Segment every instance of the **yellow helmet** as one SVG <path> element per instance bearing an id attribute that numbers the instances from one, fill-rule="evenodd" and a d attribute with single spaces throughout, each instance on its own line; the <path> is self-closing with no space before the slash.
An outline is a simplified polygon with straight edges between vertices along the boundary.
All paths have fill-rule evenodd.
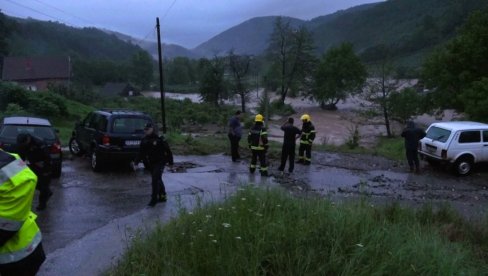
<path id="1" fill-rule="evenodd" d="M 311 120 L 311 117 L 307 114 L 303 114 L 301 117 L 301 121 L 308 122 L 312 121 Z"/>
<path id="2" fill-rule="evenodd" d="M 263 122 L 264 118 L 261 114 L 257 114 L 255 117 L 255 122 Z"/>

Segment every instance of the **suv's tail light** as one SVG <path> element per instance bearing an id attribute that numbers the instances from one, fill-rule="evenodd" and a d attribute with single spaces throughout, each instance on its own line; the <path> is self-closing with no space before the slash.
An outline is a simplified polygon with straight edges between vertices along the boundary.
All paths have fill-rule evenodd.
<path id="1" fill-rule="evenodd" d="M 110 145 L 110 137 L 106 135 L 105 134 L 102 138 L 102 144 L 105 145 Z"/>
<path id="2" fill-rule="evenodd" d="M 443 159 L 447 159 L 447 150 L 443 149 L 441 152 L 441 158 Z"/>
<path id="3" fill-rule="evenodd" d="M 50 149 L 50 153 L 52 154 L 56 154 L 61 152 L 61 145 L 59 143 L 55 142 L 56 143 L 53 143 Z"/>

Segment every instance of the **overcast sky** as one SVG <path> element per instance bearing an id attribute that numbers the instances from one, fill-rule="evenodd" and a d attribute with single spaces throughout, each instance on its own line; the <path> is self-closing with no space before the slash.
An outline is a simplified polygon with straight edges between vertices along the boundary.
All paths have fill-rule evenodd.
<path id="1" fill-rule="evenodd" d="M 254 17 L 276 15 L 289 16 L 306 20 L 365 3 L 379 2 L 383 0 L 85 0 L 81 1 L 75 0 L 0 0 L 0 8 L 4 14 L 23 18 L 30 17 L 43 20 L 57 21 L 72 26 L 92 26 L 111 30 L 127 34 L 140 39 L 156 40 L 155 25 L 156 17 L 160 18 L 162 38 L 164 43 L 174 43 L 189 48 L 193 48 L 225 30 Z"/>

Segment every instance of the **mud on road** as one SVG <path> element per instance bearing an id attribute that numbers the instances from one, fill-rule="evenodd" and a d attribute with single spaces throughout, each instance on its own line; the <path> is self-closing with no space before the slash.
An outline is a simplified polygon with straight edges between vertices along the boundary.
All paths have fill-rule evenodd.
<path id="1" fill-rule="evenodd" d="M 456 176 L 444 168 L 434 168 L 421 161 L 421 173 L 417 174 L 408 172 L 408 166 L 403 162 L 398 162 L 377 156 L 358 154 L 328 153 L 314 153 L 313 158 L 314 164 L 310 167 L 297 164 L 295 172 L 292 176 L 275 174 L 278 182 L 287 187 L 296 191 L 316 194 L 336 199 L 366 197 L 377 203 L 394 202 L 404 203 L 410 206 L 417 206 L 427 204 L 437 205 L 442 204 L 449 204 L 467 217 L 486 217 L 486 211 L 488 207 L 488 170 L 485 166 L 478 168 L 476 172 L 466 177 L 460 177 Z"/>

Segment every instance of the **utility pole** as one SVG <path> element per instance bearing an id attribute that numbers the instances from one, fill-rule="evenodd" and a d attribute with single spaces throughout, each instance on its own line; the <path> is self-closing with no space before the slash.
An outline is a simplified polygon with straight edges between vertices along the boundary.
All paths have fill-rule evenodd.
<path id="1" fill-rule="evenodd" d="M 166 126 L 165 105 L 165 99 L 164 86 L 163 75 L 162 58 L 161 43 L 160 30 L 159 17 L 157 17 L 156 20 L 157 33 L 158 45 L 159 68 L 160 86 L 160 91 L 161 109 L 161 113 L 163 129 L 163 134 L 165 134 L 167 130 Z"/>

